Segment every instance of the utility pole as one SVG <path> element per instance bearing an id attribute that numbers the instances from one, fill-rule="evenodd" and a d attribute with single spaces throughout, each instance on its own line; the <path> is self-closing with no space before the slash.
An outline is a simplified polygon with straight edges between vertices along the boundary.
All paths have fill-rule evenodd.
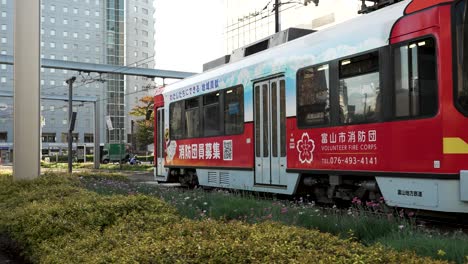
<path id="1" fill-rule="evenodd" d="M 73 129 L 72 122 L 75 122 L 72 120 L 73 116 L 73 112 L 72 114 L 73 109 L 72 105 L 73 101 L 72 102 L 73 93 L 72 95 L 73 84 L 77 78 L 74 76 L 69 79 L 65 81 L 69 86 L 68 115 L 68 121 L 69 125 L 68 136 L 68 173 L 71 174 L 72 172 L 72 141 L 73 143 L 72 133 Z"/>
<path id="2" fill-rule="evenodd" d="M 99 103 L 100 102 L 99 97 L 98 97 L 94 104 L 95 121 L 94 122 L 94 167 L 95 169 L 99 169 L 100 163 L 100 136 L 100 132 L 99 128 L 100 124 L 100 119 L 99 114 L 100 116 Z"/>
<path id="3" fill-rule="evenodd" d="M 275 14 L 275 33 L 279 32 L 281 30 L 280 27 L 279 9 L 280 5 L 279 7 L 280 3 L 279 0 L 275 0 L 275 6 L 274 4 Z"/>

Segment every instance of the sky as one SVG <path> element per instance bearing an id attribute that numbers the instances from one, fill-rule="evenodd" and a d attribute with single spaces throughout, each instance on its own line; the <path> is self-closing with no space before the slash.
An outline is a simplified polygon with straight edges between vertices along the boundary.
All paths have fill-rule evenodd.
<path id="1" fill-rule="evenodd" d="M 224 35 L 226 20 L 224 0 L 205 0 L 201 1 L 187 0 L 155 0 L 155 64 L 157 69 L 172 70 L 195 72 L 202 72 L 202 64 L 215 59 L 224 55 L 225 48 Z"/>

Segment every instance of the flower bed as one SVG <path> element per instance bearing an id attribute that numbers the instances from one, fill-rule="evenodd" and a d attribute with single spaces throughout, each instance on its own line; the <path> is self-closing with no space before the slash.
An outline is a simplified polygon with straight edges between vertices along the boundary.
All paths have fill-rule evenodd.
<path id="1" fill-rule="evenodd" d="M 25 256 L 34 263 L 212 263 L 322 263 L 443 263 L 432 259 L 418 257 L 411 253 L 398 253 L 378 245 L 367 247 L 351 240 L 343 240 L 331 235 L 313 230 L 288 226 L 268 221 L 256 224 L 234 221 L 225 222 L 207 219 L 199 221 L 191 220 L 181 217 L 173 207 L 158 199 L 143 195 L 118 195 L 104 196 L 83 189 L 76 178 L 54 175 L 46 175 L 36 180 L 27 182 L 12 182 L 10 177 L 0 182 L 0 232 L 7 234 L 23 247 Z"/>

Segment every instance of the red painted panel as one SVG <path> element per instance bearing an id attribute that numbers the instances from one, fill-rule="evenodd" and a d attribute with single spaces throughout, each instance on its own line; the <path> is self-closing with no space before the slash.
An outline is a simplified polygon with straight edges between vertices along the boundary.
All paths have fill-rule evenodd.
<path id="1" fill-rule="evenodd" d="M 292 137 L 288 139 L 288 168 L 292 169 L 309 170 L 375 171 L 392 172 L 408 172 L 427 173 L 434 172 L 434 161 L 442 159 L 442 131 L 440 118 L 427 119 L 359 125 L 311 129 L 292 129 Z M 289 125 L 295 125 L 295 120 L 291 120 Z"/>
<path id="2" fill-rule="evenodd" d="M 452 0 L 414 0 L 406 7 L 405 12 L 405 14 L 410 14 L 421 10 L 429 7 L 443 3 L 450 2 L 452 2 Z"/>
<path id="3" fill-rule="evenodd" d="M 253 123 L 247 123 L 244 127 L 244 133 L 240 135 L 213 137 L 199 138 L 179 140 L 172 140 L 166 143 L 166 166 L 172 166 L 206 167 L 221 167 L 244 168 L 253 168 L 253 154 L 254 150 L 253 127 Z"/>
<path id="4" fill-rule="evenodd" d="M 404 35 L 415 33 L 419 35 L 422 30 L 429 29 L 432 27 L 439 27 L 439 8 L 432 8 L 421 12 L 403 17 L 396 22 L 393 26 L 392 30 L 390 34 L 390 42 L 391 44 L 402 41 L 406 38 L 410 39 L 415 37 L 412 36 L 406 36 Z M 404 39 L 396 39 L 400 37 Z"/>

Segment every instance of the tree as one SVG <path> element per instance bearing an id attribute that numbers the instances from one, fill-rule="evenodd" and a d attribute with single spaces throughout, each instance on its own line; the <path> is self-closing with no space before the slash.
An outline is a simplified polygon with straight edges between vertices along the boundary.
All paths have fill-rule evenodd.
<path id="1" fill-rule="evenodd" d="M 144 117 L 135 121 L 134 133 L 133 137 L 136 142 L 136 149 L 146 149 L 146 146 L 153 143 L 154 119 L 154 115 L 153 111 L 154 101 L 152 96 L 145 96 L 139 99 L 140 103 L 131 110 L 129 114 L 133 116 L 140 117 Z"/>

